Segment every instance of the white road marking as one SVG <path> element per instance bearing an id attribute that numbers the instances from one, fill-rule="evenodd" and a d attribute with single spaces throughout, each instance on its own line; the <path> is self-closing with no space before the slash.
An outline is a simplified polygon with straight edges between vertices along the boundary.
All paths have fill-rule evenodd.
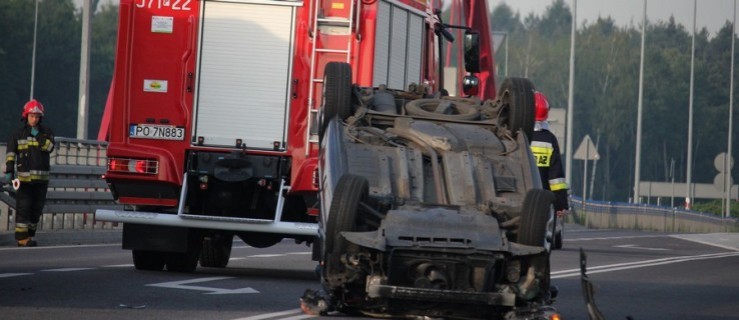
<path id="1" fill-rule="evenodd" d="M 32 275 L 34 273 L 0 273 L 0 278 L 6 278 L 20 276 L 28 275 Z"/>
<path id="2" fill-rule="evenodd" d="M 81 271 L 95 269 L 93 268 L 60 268 L 56 269 L 50 269 L 40 270 L 43 272 L 66 272 Z"/>
<path id="3" fill-rule="evenodd" d="M 313 318 L 317 316 L 307 314 L 303 314 L 301 315 L 297 315 L 292 317 L 282 318 L 282 320 L 300 320 L 302 319 Z"/>
<path id="4" fill-rule="evenodd" d="M 613 247 L 622 248 L 629 248 L 645 250 L 656 251 L 671 251 L 671 249 L 664 248 L 660 248 L 642 247 L 641 246 L 634 244 L 629 244 L 625 245 L 618 245 Z"/>
<path id="5" fill-rule="evenodd" d="M 118 265 L 106 265 L 101 267 L 106 268 L 119 268 L 130 267 L 134 267 L 134 265 L 132 264 L 120 264 Z"/>
<path id="6" fill-rule="evenodd" d="M 613 240 L 628 239 L 649 238 L 659 238 L 668 237 L 671 235 L 648 235 L 646 236 L 630 236 L 608 237 L 604 237 L 582 238 L 575 238 L 565 239 L 565 241 L 570 242 L 584 241 L 603 240 Z"/>
<path id="7" fill-rule="evenodd" d="M 271 313 L 262 314 L 250 317 L 238 318 L 233 320 L 261 320 L 265 319 L 274 318 L 295 314 L 296 316 L 300 316 L 302 313 L 301 309 L 297 308 L 299 309 L 294 309 L 283 311 Z"/>
<path id="8" fill-rule="evenodd" d="M 691 256 L 683 256 L 650 260 L 639 261 L 599 266 L 589 267 L 587 269 L 587 273 L 591 274 L 609 272 L 646 267 L 684 262 L 711 259 L 724 258 L 728 257 L 739 256 L 739 252 L 722 252 L 724 253 L 719 253 Z M 580 276 L 580 269 L 578 268 L 551 272 L 551 278 L 554 279 L 570 277 Z"/>
<path id="9" fill-rule="evenodd" d="M 235 294 L 258 293 L 258 291 L 249 287 L 234 289 L 228 289 L 199 286 L 191 286 L 187 284 L 230 279 L 234 277 L 209 277 L 207 278 L 201 278 L 186 280 L 152 284 L 148 284 L 147 286 L 160 287 L 174 289 L 182 289 L 204 291 L 210 291 L 205 294 Z"/>

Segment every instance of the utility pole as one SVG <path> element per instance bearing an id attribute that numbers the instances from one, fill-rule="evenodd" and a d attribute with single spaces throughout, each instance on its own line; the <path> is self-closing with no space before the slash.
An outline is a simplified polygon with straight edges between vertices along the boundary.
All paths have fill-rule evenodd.
<path id="1" fill-rule="evenodd" d="M 39 0 L 35 0 L 35 8 L 34 25 L 33 34 L 32 57 L 31 76 L 30 91 L 30 95 L 29 100 L 34 99 L 34 94 L 35 72 L 36 48 L 37 38 L 38 12 Z"/>
<path id="2" fill-rule="evenodd" d="M 689 102 L 689 115 L 687 157 L 687 166 L 686 191 L 687 189 L 685 208 L 690 210 L 692 199 L 692 146 L 693 124 L 693 112 L 694 78 L 694 69 L 695 47 L 696 21 L 697 0 L 694 0 L 693 26 L 692 33 L 691 65 L 690 70 L 690 79 Z"/>
<path id="3" fill-rule="evenodd" d="M 83 0 L 83 15 L 82 24 L 81 47 L 79 85 L 78 106 L 77 129 L 77 139 L 86 139 L 87 137 L 89 102 L 89 62 L 90 56 L 89 47 L 91 40 L 90 24 L 91 20 L 91 0 Z"/>
<path id="4" fill-rule="evenodd" d="M 575 42 L 577 19 L 576 20 L 577 4 L 577 0 L 573 0 L 571 35 L 570 55 L 569 76 L 568 104 L 567 111 L 565 149 L 566 150 L 565 157 L 565 179 L 568 186 L 571 186 L 573 151 L 573 126 L 574 118 L 573 114 L 574 104 L 574 75 L 575 53 Z"/>
<path id="5" fill-rule="evenodd" d="M 636 145 L 635 160 L 634 198 L 633 203 L 640 203 L 640 192 L 639 188 L 640 178 L 641 139 L 642 131 L 642 120 L 643 98 L 643 91 L 645 50 L 645 38 L 647 18 L 647 0 L 644 0 L 643 20 L 642 24 L 641 47 L 640 67 L 639 74 L 638 104 L 637 119 Z"/>
<path id="6" fill-rule="evenodd" d="M 735 51 L 736 13 L 736 0 L 734 0 L 732 30 L 730 76 L 730 86 L 729 116 L 728 139 L 727 156 L 725 162 L 725 177 L 726 205 L 725 218 L 730 217 L 731 211 L 731 197 L 732 177 L 731 173 L 733 156 L 732 155 L 732 141 L 733 119 L 734 76 L 734 64 L 735 60 L 734 55 Z"/>

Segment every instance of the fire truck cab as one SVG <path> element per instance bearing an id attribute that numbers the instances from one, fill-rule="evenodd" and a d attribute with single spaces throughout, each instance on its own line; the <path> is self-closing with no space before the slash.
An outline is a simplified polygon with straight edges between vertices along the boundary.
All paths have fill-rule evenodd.
<path id="1" fill-rule="evenodd" d="M 320 119 L 333 116 L 322 111 L 324 70 L 332 61 L 349 64 L 351 83 L 366 87 L 384 86 L 402 90 L 410 85 L 427 87 L 430 94 L 443 91 L 473 94 L 484 100 L 494 98 L 492 37 L 485 0 L 453 1 L 445 9 L 455 26 L 443 22 L 441 0 L 121 0 L 114 77 L 100 133 L 108 140 L 108 166 L 105 178 L 118 202 L 125 205 L 126 210 L 96 210 L 96 220 L 123 222 L 123 248 L 132 251 L 136 269 L 190 272 L 198 267 L 226 267 L 235 235 L 252 247 L 269 247 L 287 238 L 309 244 L 315 240 L 320 211 L 318 165 Z M 458 65 L 457 72 L 445 72 L 455 86 L 443 85 L 446 65 Z M 457 62 L 466 57 L 467 69 Z M 470 40 L 465 51 L 461 38 Z"/>

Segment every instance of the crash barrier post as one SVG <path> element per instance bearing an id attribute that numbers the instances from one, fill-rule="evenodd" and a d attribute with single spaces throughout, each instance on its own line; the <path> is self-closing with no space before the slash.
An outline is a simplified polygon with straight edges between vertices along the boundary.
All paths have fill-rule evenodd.
<path id="1" fill-rule="evenodd" d="M 704 213 L 678 208 L 672 208 L 646 204 L 635 204 L 615 202 L 607 202 L 590 200 L 583 202 L 579 197 L 571 196 L 570 200 L 573 208 L 577 208 L 578 212 L 570 216 L 571 222 L 582 224 L 587 220 L 588 227 L 598 229 L 603 228 L 639 230 L 665 232 L 688 233 L 735 232 L 739 232 L 739 218 L 725 218 L 708 213 Z"/>
<path id="2" fill-rule="evenodd" d="M 49 185 L 44 213 L 39 224 L 39 230 L 82 229 L 107 229 L 120 228 L 120 224 L 107 222 L 99 222 L 94 220 L 94 213 L 96 209 L 122 209 L 122 206 L 115 203 L 106 182 L 101 178 L 106 169 L 106 155 L 107 143 L 93 140 L 85 140 L 57 137 L 55 148 L 51 155 L 51 165 Z M 0 219 L 0 230 L 11 230 L 14 226 L 12 214 L 6 214 L 7 210 L 12 213 L 16 201 L 8 192 L 1 192 L 0 197 L 2 215 Z M 1 145 L 0 150 L 1 154 L 5 154 L 5 145 Z"/>

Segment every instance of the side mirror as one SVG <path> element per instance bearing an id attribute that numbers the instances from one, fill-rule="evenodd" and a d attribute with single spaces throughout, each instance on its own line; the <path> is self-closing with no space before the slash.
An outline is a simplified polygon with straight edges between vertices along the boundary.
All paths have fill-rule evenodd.
<path id="1" fill-rule="evenodd" d="M 479 34 L 477 31 L 467 30 L 464 36 L 464 52 L 465 70 L 470 73 L 480 73 L 480 53 Z"/>
<path id="2" fill-rule="evenodd" d="M 480 82 L 479 78 L 473 75 L 468 75 L 463 78 L 463 91 L 466 96 L 474 96 L 478 95 L 479 91 Z"/>

